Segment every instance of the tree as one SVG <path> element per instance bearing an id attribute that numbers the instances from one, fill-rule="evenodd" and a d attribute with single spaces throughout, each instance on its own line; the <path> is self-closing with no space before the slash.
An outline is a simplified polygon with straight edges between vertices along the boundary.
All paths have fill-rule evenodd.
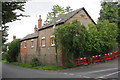
<path id="1" fill-rule="evenodd" d="M 102 53 L 103 54 L 108 53 L 113 51 L 113 49 L 116 45 L 116 40 L 118 33 L 118 29 L 116 24 L 115 23 L 111 23 L 107 20 L 106 20 L 102 22 L 98 22 L 96 26 L 96 34 L 95 33 L 94 38 L 96 36 L 96 39 L 93 41 L 95 41 L 93 45 L 97 45 L 95 46 L 98 47 L 97 50 L 100 50 L 96 52 L 100 54 Z M 91 31 L 90 28 L 88 31 L 92 32 Z"/>
<path id="2" fill-rule="evenodd" d="M 7 31 L 9 26 L 6 26 L 7 23 L 12 22 L 17 20 L 21 20 L 17 18 L 21 16 L 25 16 L 20 12 L 24 12 L 24 6 L 26 2 L 2 2 L 2 28 L 1 28 L 2 30 L 2 34 L 3 38 L 2 39 L 3 43 L 6 42 L 7 39 L 5 38 L 8 36 Z M 17 10 L 18 12 L 19 10 L 20 14 L 18 14 Z"/>
<path id="3" fill-rule="evenodd" d="M 88 27 L 88 29 L 84 26 L 78 21 L 74 21 L 71 23 L 67 23 L 63 25 L 62 25 L 58 28 L 55 30 L 55 40 L 57 48 L 58 49 L 59 49 L 64 53 L 65 65 L 67 67 L 72 67 L 74 64 L 76 58 L 91 56 L 99 55 L 100 54 L 104 54 L 110 52 L 112 52 L 114 47 L 116 46 L 117 29 L 117 25 L 114 23 L 110 23 L 110 22 L 106 20 L 103 22 L 98 22 L 98 24 L 94 25 L 95 24 L 90 24 Z"/>
<path id="4" fill-rule="evenodd" d="M 18 39 L 13 41 L 9 44 L 8 49 L 9 49 L 7 53 L 7 57 L 6 58 L 8 62 L 16 62 L 17 61 L 17 57 L 19 53 L 20 47 L 20 40 Z"/>
<path id="5" fill-rule="evenodd" d="M 63 9 L 65 8 L 58 5 L 54 5 L 52 9 L 52 12 L 48 12 L 46 20 L 47 24 L 48 23 L 52 20 L 59 16 L 59 15 L 63 15 L 64 13 L 72 11 L 73 10 L 69 7 L 71 6 L 66 7 L 66 9 Z"/>
<path id="6" fill-rule="evenodd" d="M 58 5 L 54 5 L 52 11 L 53 12 L 48 12 L 46 22 L 49 22 L 58 16 L 63 14 L 65 12 L 63 7 L 62 7 Z"/>
<path id="7" fill-rule="evenodd" d="M 65 13 L 68 13 L 72 11 L 73 9 L 72 10 L 70 6 L 67 6 L 65 10 Z"/>
<path id="8" fill-rule="evenodd" d="M 120 47 L 120 4 L 118 4 L 118 34 L 117 41 L 119 44 L 119 49 Z"/>
<path id="9" fill-rule="evenodd" d="M 119 44 L 120 46 L 120 4 L 117 3 L 119 2 L 102 2 L 101 7 L 102 5 L 102 9 L 100 11 L 100 16 L 99 21 L 109 20 L 109 22 L 114 23 L 116 23 L 118 26 L 118 30 L 119 28 L 118 34 L 117 41 Z"/>
<path id="10" fill-rule="evenodd" d="M 102 8 L 100 11 L 100 16 L 99 20 L 101 21 L 105 20 L 109 20 L 109 22 L 116 22 L 118 19 L 118 9 L 116 3 L 112 2 L 104 2 L 101 4 Z"/>

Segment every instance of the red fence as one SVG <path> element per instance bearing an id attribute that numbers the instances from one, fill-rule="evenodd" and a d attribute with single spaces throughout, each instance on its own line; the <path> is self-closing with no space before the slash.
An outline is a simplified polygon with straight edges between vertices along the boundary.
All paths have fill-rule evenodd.
<path id="1" fill-rule="evenodd" d="M 76 65 L 81 65 L 86 64 L 99 62 L 113 59 L 117 57 L 118 57 L 118 51 L 114 52 L 108 53 L 107 54 L 97 55 L 89 57 L 77 58 L 76 61 L 77 59 Z"/>

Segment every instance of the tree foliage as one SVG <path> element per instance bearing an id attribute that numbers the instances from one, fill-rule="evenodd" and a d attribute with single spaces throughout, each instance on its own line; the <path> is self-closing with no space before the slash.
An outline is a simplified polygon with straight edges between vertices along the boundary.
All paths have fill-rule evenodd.
<path id="1" fill-rule="evenodd" d="M 109 20 L 109 22 L 114 23 L 116 23 L 118 26 L 119 31 L 118 32 L 117 42 L 120 43 L 120 4 L 117 3 L 119 2 L 104 2 L 101 4 L 102 8 L 100 11 L 100 16 L 99 21 Z"/>
<path id="2" fill-rule="evenodd" d="M 81 25 L 82 24 L 78 21 L 73 21 L 72 23 L 68 23 L 63 25 L 56 29 L 55 34 L 55 36 L 56 46 L 60 48 L 57 49 L 61 49 L 64 53 L 65 63 L 65 65 L 69 66 L 70 65 L 71 67 L 70 63 L 73 64 L 74 64 L 74 60 L 77 58 L 88 56 L 90 56 L 102 54 L 107 53 L 112 51 L 114 46 L 116 45 L 117 29 L 117 25 L 113 23 L 109 23 L 109 21 L 100 22 L 99 21 L 97 25 L 92 24 L 91 23 L 87 29 L 85 26 Z"/>
<path id="3" fill-rule="evenodd" d="M 100 11 L 100 16 L 99 20 L 101 21 L 105 20 L 109 20 L 111 22 L 116 22 L 118 19 L 118 8 L 116 4 L 112 2 L 104 2 L 101 4 L 102 8 Z"/>
<path id="4" fill-rule="evenodd" d="M 10 22 L 16 21 L 17 20 L 21 20 L 17 18 L 21 16 L 23 17 L 25 15 L 22 15 L 22 12 L 24 12 L 24 8 L 25 2 L 2 2 L 2 30 L 3 36 L 2 34 L 3 38 L 2 37 L 3 44 L 6 40 L 7 35 L 8 37 L 7 31 L 9 26 L 4 25 Z M 18 12 L 19 12 L 19 13 L 18 14 Z"/>
<path id="5" fill-rule="evenodd" d="M 19 53 L 20 47 L 20 40 L 19 39 L 12 41 L 9 45 L 8 49 L 9 49 L 7 53 L 7 58 L 6 58 L 8 62 L 16 62 L 17 61 L 17 57 Z"/>
<path id="6" fill-rule="evenodd" d="M 48 12 L 46 20 L 47 24 L 48 23 L 52 20 L 59 16 L 59 15 L 63 15 L 64 13 L 72 11 L 73 10 L 69 7 L 71 6 L 66 7 L 66 10 L 65 8 L 58 5 L 54 5 L 52 9 L 52 12 Z"/>
<path id="7" fill-rule="evenodd" d="M 119 17 L 118 22 L 118 34 L 117 41 L 119 44 L 120 47 L 120 3 L 118 6 L 118 19 Z"/>

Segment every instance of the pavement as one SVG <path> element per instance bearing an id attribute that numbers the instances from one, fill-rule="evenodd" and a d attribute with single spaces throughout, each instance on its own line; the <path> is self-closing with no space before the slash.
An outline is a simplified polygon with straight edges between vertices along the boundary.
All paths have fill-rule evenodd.
<path id="1" fill-rule="evenodd" d="M 119 76 L 118 78 L 118 73 L 120 73 L 120 71 L 118 69 L 118 58 L 104 63 L 100 63 L 94 64 L 87 66 L 83 66 L 75 68 L 74 68 L 63 70 L 54 71 L 40 70 L 29 69 L 16 66 L 4 63 L 2 63 L 2 77 L 5 78 L 93 78 L 97 79 L 102 78 L 117 78 L 118 80 Z"/>

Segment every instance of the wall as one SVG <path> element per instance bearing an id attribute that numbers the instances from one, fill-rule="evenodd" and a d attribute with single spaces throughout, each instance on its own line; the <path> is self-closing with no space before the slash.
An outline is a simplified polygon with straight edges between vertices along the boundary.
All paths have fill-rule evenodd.
<path id="1" fill-rule="evenodd" d="M 40 44 L 39 42 L 40 48 L 40 53 L 39 60 L 40 60 L 42 64 L 46 65 L 47 64 L 57 64 L 56 61 L 56 54 L 55 47 L 53 46 L 51 46 L 50 41 L 50 36 L 52 36 L 54 31 L 54 29 L 52 28 L 47 28 L 47 29 L 40 31 L 39 32 L 39 40 Z M 42 37 L 45 37 L 46 42 L 46 46 L 44 47 L 41 46 L 41 41 Z"/>
<path id="2" fill-rule="evenodd" d="M 67 21 L 65 22 L 67 23 L 71 22 L 75 20 L 77 20 L 81 22 L 81 24 L 85 26 L 86 27 L 88 27 L 88 24 L 93 23 L 92 21 L 87 15 L 84 11 L 85 10 L 80 10 L 80 11 Z M 83 15 L 85 16 L 82 16 Z"/>
<path id="3" fill-rule="evenodd" d="M 23 46 L 20 48 L 20 55 L 19 59 L 20 57 L 19 61 L 21 61 L 23 63 L 30 63 L 33 57 L 34 58 L 36 56 L 36 52 L 37 44 L 37 39 L 33 39 L 34 41 L 34 47 L 31 47 L 31 41 L 32 39 L 28 40 L 26 40 L 26 44 L 27 46 L 28 47 L 24 48 L 24 42 L 23 40 L 20 44 Z"/>
<path id="4" fill-rule="evenodd" d="M 57 59 L 56 56 L 55 47 L 52 47 L 50 44 L 50 37 L 54 32 L 54 30 L 52 26 L 51 28 L 49 28 L 39 31 L 39 37 L 40 45 L 39 43 L 40 47 L 40 54 L 39 59 L 41 62 L 41 63 L 46 65 L 49 64 L 57 64 L 57 61 L 59 65 L 62 65 L 62 60 L 63 60 L 62 56 L 62 52 L 59 50 L 57 54 Z M 90 23 L 93 23 L 91 19 L 90 20 L 86 13 L 82 10 L 80 11 L 75 15 L 67 21 L 65 22 L 67 23 L 71 22 L 75 20 L 77 20 L 81 22 L 84 26 L 88 27 L 89 22 Z M 46 42 L 46 46 L 44 47 L 41 46 L 41 41 L 42 37 L 45 37 Z M 82 15 L 85 15 L 83 16 L 81 16 L 81 15 L 82 12 Z M 59 27 L 58 25 L 56 28 Z"/>

